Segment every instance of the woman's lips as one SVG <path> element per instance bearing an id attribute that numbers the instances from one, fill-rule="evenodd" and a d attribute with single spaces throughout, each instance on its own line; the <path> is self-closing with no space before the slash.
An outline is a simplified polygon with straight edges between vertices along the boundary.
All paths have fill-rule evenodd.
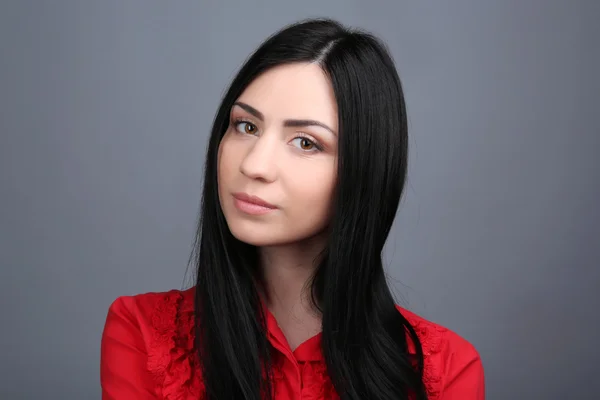
<path id="1" fill-rule="evenodd" d="M 249 195 L 245 193 L 234 193 L 233 196 L 234 200 L 234 204 L 236 208 L 245 213 L 253 215 L 260 215 L 268 213 L 273 211 L 277 209 L 277 207 L 258 197 Z"/>

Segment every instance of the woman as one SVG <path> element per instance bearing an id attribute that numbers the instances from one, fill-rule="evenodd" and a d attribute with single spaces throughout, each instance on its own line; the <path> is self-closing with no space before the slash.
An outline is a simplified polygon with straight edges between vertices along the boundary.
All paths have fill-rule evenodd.
<path id="1" fill-rule="evenodd" d="M 110 307 L 102 340 L 101 379 L 104 399 L 410 399 L 484 399 L 483 369 L 476 349 L 458 335 L 395 305 L 384 275 L 381 254 L 401 198 L 407 167 L 407 123 L 402 88 L 392 60 L 382 43 L 369 34 L 348 30 L 332 20 L 309 20 L 285 28 L 264 42 L 237 73 L 217 112 L 208 148 L 202 205 L 194 261 L 197 268 L 197 284 L 191 289 L 118 298 Z"/>

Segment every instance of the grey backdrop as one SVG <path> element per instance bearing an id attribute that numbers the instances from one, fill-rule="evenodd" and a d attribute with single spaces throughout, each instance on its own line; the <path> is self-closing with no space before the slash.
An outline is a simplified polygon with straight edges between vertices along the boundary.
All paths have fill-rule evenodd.
<path id="1" fill-rule="evenodd" d="M 600 57 L 597 1 L 293 1 L 266 1 L 252 4 L 242 1 L 1 1 L 0 6 L 0 282 L 1 306 L 0 355 L 0 399 L 99 399 L 99 342 L 108 305 L 119 295 L 182 288 L 198 205 L 206 139 L 221 93 L 242 61 L 261 40 L 284 24 L 309 16 L 329 16 L 372 31 L 387 40 L 398 66 L 407 96 L 411 138 L 410 178 L 403 203 L 385 254 L 391 281 L 399 298 L 415 311 L 460 333 L 478 348 L 484 362 L 489 399 L 555 399 L 594 398 L 600 391 L 598 374 L 599 338 L 600 177 L 598 111 Z"/>

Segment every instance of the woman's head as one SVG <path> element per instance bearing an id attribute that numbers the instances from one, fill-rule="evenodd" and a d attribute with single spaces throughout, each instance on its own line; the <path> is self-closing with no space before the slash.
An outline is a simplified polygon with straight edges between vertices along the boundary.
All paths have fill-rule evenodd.
<path id="1" fill-rule="evenodd" d="M 384 45 L 372 35 L 347 29 L 332 20 L 308 20 L 285 28 L 267 39 L 246 61 L 228 89 L 216 115 L 208 147 L 201 216 L 195 252 L 197 267 L 196 301 L 197 341 L 208 398 L 262 399 L 271 393 L 269 379 L 263 379 L 265 371 L 271 374 L 270 351 L 257 283 L 261 281 L 257 247 L 300 242 L 322 233 L 324 247 L 311 283 L 313 301 L 322 312 L 322 348 L 329 375 L 338 394 L 347 399 L 403 399 L 413 392 L 418 400 L 425 398 L 422 380 L 422 352 L 419 339 L 407 320 L 397 311 L 384 275 L 381 254 L 401 197 L 407 166 L 407 123 L 401 85 L 392 60 Z M 416 351 L 416 359 L 408 355 L 407 331 Z"/>
<path id="2" fill-rule="evenodd" d="M 220 203 L 230 230 L 237 239 L 256 246 L 269 246 L 299 242 L 322 232 L 329 221 L 337 164 L 337 109 L 334 95 L 328 78 L 320 66 L 314 63 L 297 62 L 272 67 L 254 79 L 236 100 L 230 111 L 230 124 L 221 140 L 218 161 L 218 182 Z M 265 207 L 256 205 L 251 202 L 261 200 L 271 205 Z M 261 198 L 253 201 L 250 196 Z"/>
<path id="3" fill-rule="evenodd" d="M 369 233 L 380 252 L 394 216 L 403 187 L 407 156 L 406 119 L 401 88 L 392 60 L 381 43 L 373 37 L 360 32 L 353 32 L 330 20 L 313 20 L 291 26 L 272 36 L 252 55 L 237 75 L 223 100 L 215 121 L 209 152 L 206 181 L 218 181 L 219 208 L 233 236 L 243 242 L 257 246 L 289 243 L 304 240 L 325 231 L 336 216 L 339 222 L 347 221 L 349 213 L 361 218 L 364 229 L 370 224 L 378 231 Z M 271 210 L 248 205 L 246 196 L 257 197 L 272 205 Z"/>

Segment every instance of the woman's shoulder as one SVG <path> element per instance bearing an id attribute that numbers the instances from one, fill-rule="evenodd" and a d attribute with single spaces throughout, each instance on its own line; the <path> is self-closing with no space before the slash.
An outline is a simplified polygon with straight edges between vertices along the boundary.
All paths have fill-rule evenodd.
<path id="1" fill-rule="evenodd" d="M 200 393 L 202 383 L 198 375 L 199 367 L 194 349 L 194 289 L 174 290 L 163 292 L 153 292 L 119 297 L 110 305 L 103 335 L 103 355 L 107 377 L 113 368 L 109 365 L 119 349 L 136 349 L 139 361 L 144 363 L 154 390 L 164 398 L 176 398 L 184 393 Z M 121 352 L 118 357 L 123 364 L 123 356 Z"/>
<path id="2" fill-rule="evenodd" d="M 443 393 L 447 394 L 464 395 L 467 399 L 484 397 L 473 397 L 473 389 L 481 390 L 480 396 L 483 396 L 484 386 L 483 369 L 479 353 L 471 343 L 455 332 L 441 325 L 426 319 L 400 306 L 395 306 L 406 319 L 414 329 L 421 343 L 424 359 L 424 380 L 430 395 L 435 398 Z M 409 350 L 414 351 L 414 344 L 409 342 Z"/>
<path id="3" fill-rule="evenodd" d="M 188 325 L 193 325 L 194 301 L 193 289 L 186 290 L 173 290 L 162 292 L 151 292 L 133 295 L 120 296 L 109 306 L 108 317 L 116 317 L 134 324 L 139 328 L 140 332 L 150 345 L 150 341 L 157 338 L 162 333 L 166 335 L 172 332 L 183 333 L 182 328 Z"/>
<path id="4" fill-rule="evenodd" d="M 177 347 L 191 351 L 194 344 L 194 288 L 185 290 L 173 290 L 162 292 L 151 292 L 127 296 L 120 296 L 112 303 L 109 309 L 109 315 L 114 314 L 129 321 L 137 326 L 147 348 L 149 361 L 148 365 L 151 370 L 155 370 L 168 362 L 168 354 Z"/>
<path id="5" fill-rule="evenodd" d="M 422 344 L 423 350 L 426 355 L 440 352 L 444 350 L 450 349 L 469 352 L 476 352 L 475 347 L 460 335 L 444 326 L 429 320 L 403 307 L 396 305 L 397 309 L 411 325 L 414 329 Z"/>
<path id="6" fill-rule="evenodd" d="M 151 319 L 162 316 L 167 317 L 171 314 L 175 315 L 182 309 L 193 309 L 194 287 L 186 290 L 172 290 L 161 292 L 150 292 L 132 295 L 126 295 L 116 298 L 110 306 L 110 311 L 128 314 L 130 317 L 134 317 L 142 322 L 151 322 Z"/>

